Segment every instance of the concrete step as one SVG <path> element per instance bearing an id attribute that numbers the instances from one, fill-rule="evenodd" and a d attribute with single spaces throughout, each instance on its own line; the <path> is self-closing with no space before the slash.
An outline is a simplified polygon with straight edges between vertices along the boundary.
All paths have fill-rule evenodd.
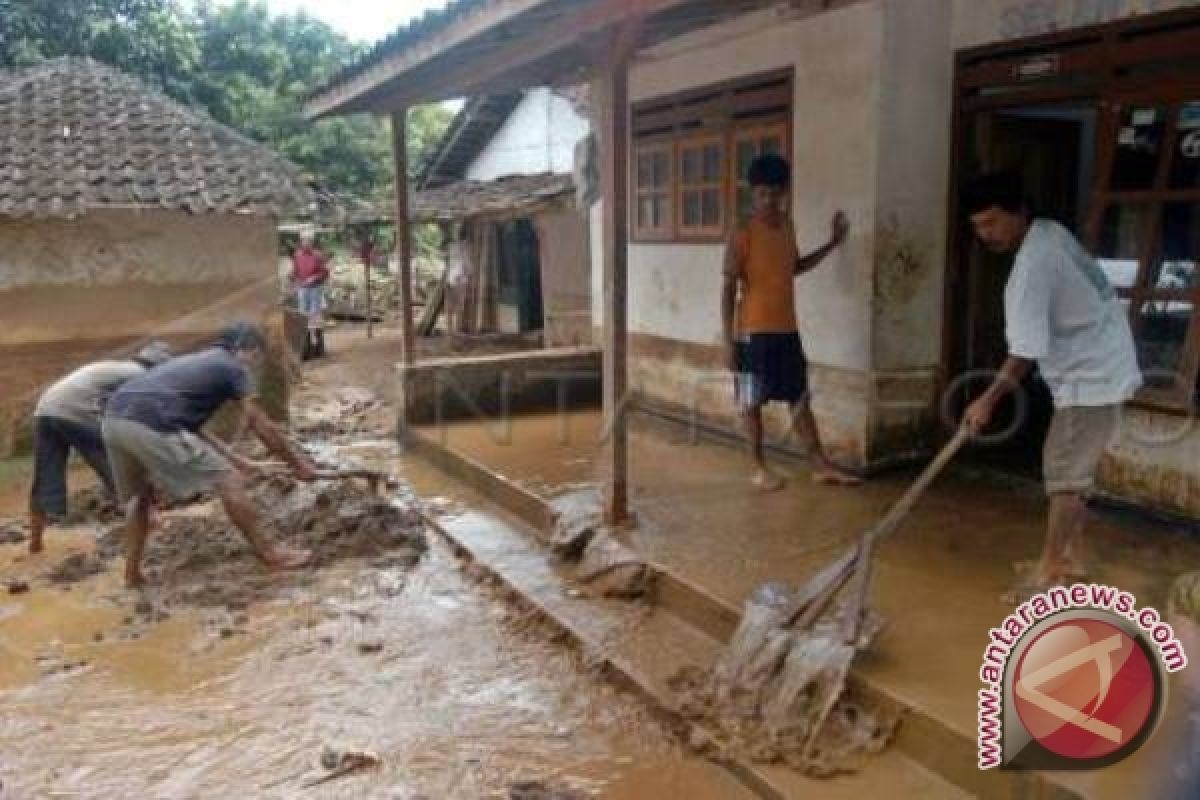
<path id="1" fill-rule="evenodd" d="M 500 509 L 475 510 L 428 520 L 458 553 L 493 575 L 576 642 L 588 659 L 613 678 L 638 693 L 675 724 L 692 727 L 677 714 L 668 679 L 685 666 L 709 666 L 715 659 L 723 643 L 671 611 L 676 602 L 648 604 L 590 597 L 579 592 L 553 562 L 538 539 L 537 531 Z M 786 768 L 734 762 L 723 764 L 742 784 L 762 798 L 822 798 L 835 800 L 876 796 L 936 800 L 957 800 L 974 796 L 922 766 L 899 748 L 891 748 L 860 774 L 829 781 L 811 779 Z M 686 601 L 685 590 L 677 586 L 675 598 Z"/>

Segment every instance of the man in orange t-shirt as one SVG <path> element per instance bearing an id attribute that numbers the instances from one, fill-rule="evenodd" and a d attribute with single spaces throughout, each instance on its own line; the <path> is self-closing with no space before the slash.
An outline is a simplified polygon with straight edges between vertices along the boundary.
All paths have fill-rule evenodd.
<path id="1" fill-rule="evenodd" d="M 787 162 L 777 155 L 765 155 L 753 161 L 748 172 L 753 204 L 752 217 L 735 230 L 726 248 L 722 301 L 722 318 L 728 364 L 735 377 L 735 394 L 745 420 L 755 469 L 752 482 L 759 490 L 780 490 L 785 481 L 769 469 L 764 458 L 762 408 L 769 401 L 785 402 L 791 407 L 793 428 L 813 458 L 814 480 L 846 486 L 857 484 L 860 480 L 831 463 L 821 445 L 809 403 L 807 366 L 797 326 L 794 298 L 794 278 L 815 268 L 845 240 L 849 225 L 843 212 L 833 216 L 830 242 L 806 256 L 799 255 L 793 225 L 783 207 L 790 186 L 791 171 Z"/>

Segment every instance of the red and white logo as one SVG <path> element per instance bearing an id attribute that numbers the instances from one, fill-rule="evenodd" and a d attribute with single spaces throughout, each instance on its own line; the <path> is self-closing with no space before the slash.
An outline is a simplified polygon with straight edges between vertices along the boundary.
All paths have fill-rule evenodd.
<path id="1" fill-rule="evenodd" d="M 1087 761 L 1109 757 L 1141 737 L 1154 721 L 1160 682 L 1150 658 L 1137 640 L 1110 622 L 1092 619 L 1069 619 L 1039 632 L 1015 665 L 1010 682 L 1015 710 L 1023 727 L 1033 740 L 1050 752 L 1068 759 Z"/>

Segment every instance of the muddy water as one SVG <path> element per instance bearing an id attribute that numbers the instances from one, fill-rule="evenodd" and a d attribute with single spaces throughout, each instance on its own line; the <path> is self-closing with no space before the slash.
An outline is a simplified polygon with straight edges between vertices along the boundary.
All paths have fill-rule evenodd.
<path id="1" fill-rule="evenodd" d="M 348 566 L 326 572 L 309 595 L 252 611 L 248 633 L 227 639 L 206 631 L 201 618 L 179 615 L 137 631 L 123 624 L 124 604 L 131 601 L 108 575 L 70 593 L 41 589 L 6 601 L 0 632 L 4 648 L 0 724 L 0 777 L 17 796 L 133 797 L 292 796 L 306 780 L 320 776 L 319 753 L 328 744 L 371 750 L 383 757 L 383 768 L 323 785 L 317 797 L 405 796 L 421 792 L 432 798 L 496 796 L 514 780 L 546 780 L 594 791 L 617 785 L 652 762 L 676 763 L 674 741 L 638 704 L 584 672 L 569 651 L 536 633 L 521 633 L 518 613 L 469 582 L 437 545 L 399 588 L 386 572 L 367 574 Z M 640 796 L 623 787 L 621 797 Z"/>
<path id="2" fill-rule="evenodd" d="M 699 800 L 750 797 L 725 771 L 684 757 L 675 738 L 640 703 L 591 675 L 572 652 L 492 590 L 476 582 L 436 539 L 429 551 L 413 571 L 380 569 L 358 560 L 337 562 L 301 581 L 280 577 L 279 587 L 235 616 L 219 608 L 175 608 L 166 619 L 133 611 L 165 590 L 126 591 L 119 582 L 120 558 L 101 574 L 63 589 L 33 579 L 32 592 L 0 596 L 0 781 L 11 797 L 288 797 L 503 798 L 514 781 L 535 780 L 620 800 L 648 800 L 679 792 Z M 0 579 L 34 578 L 67 556 L 93 550 L 96 531 L 81 527 L 50 532 L 47 553 L 28 557 L 22 544 L 0 546 Z M 379 754 L 382 766 L 305 789 L 305 784 L 326 774 L 318 760 L 329 745 Z M 359 441 L 342 454 L 368 464 L 419 473 L 423 490 L 436 491 L 438 481 L 422 468 L 397 463 L 389 442 Z"/>

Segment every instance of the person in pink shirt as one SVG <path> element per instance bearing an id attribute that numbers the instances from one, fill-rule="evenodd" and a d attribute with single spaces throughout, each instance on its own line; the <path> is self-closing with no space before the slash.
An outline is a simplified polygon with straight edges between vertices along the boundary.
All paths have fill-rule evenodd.
<path id="1" fill-rule="evenodd" d="M 313 234 L 306 232 L 301 235 L 300 242 L 292 257 L 291 283 L 297 294 L 298 309 L 308 317 L 308 334 L 304 350 L 304 357 L 322 356 L 325 352 L 322 315 L 324 304 L 324 289 L 330 275 L 327 256 L 315 247 Z"/>

